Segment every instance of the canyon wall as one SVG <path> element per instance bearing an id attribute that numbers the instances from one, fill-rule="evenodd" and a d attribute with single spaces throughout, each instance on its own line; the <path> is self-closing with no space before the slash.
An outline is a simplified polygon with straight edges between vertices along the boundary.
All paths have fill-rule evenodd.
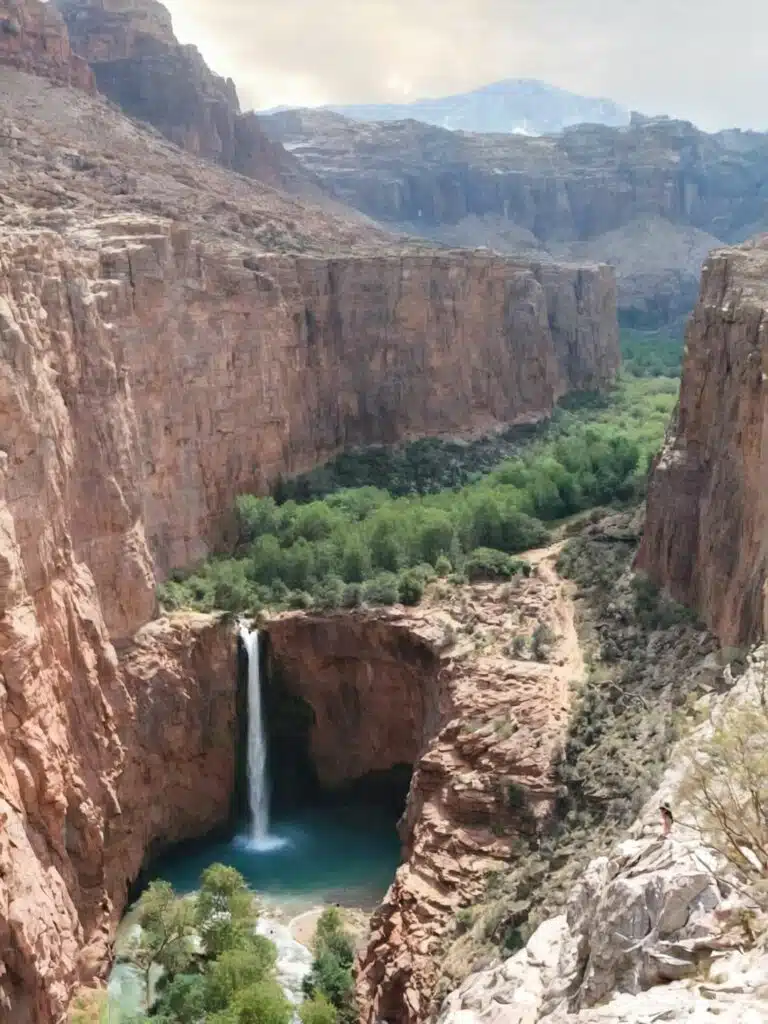
<path id="1" fill-rule="evenodd" d="M 207 252 L 186 229 L 157 222 L 104 222 L 93 225 L 92 237 L 100 236 L 86 257 L 95 285 L 95 306 L 109 329 L 135 410 L 145 533 L 160 572 L 195 562 L 209 551 L 238 492 L 265 490 L 278 475 L 306 470 L 348 445 L 396 441 L 425 434 L 460 434 L 538 419 L 551 413 L 556 399 L 572 388 L 600 387 L 612 379 L 618 364 L 613 283 L 609 270 L 550 269 L 472 254 L 322 260 L 284 256 L 258 257 Z M 119 590 L 110 576 L 104 590 Z"/>
<path id="2" fill-rule="evenodd" d="M 262 117 L 263 128 L 286 147 L 337 198 L 388 225 L 450 245 L 483 246 L 528 257 L 606 262 L 615 266 L 619 281 L 619 306 L 629 322 L 646 327 L 687 314 L 694 304 L 702 262 L 710 250 L 725 242 L 737 242 L 768 227 L 768 199 L 764 185 L 768 154 L 765 134 L 745 132 L 704 133 L 690 123 L 664 118 L 648 119 L 635 115 L 627 128 L 588 124 L 567 128 L 562 134 L 536 138 L 446 130 L 407 119 L 392 123 L 362 123 L 325 110 L 293 110 Z"/>
<path id="3" fill-rule="evenodd" d="M 768 341 L 765 328 L 768 317 L 768 238 L 763 237 L 743 246 L 715 253 L 705 266 L 699 302 L 688 327 L 679 408 L 651 477 L 645 531 L 637 565 L 684 603 L 695 608 L 725 645 L 743 645 L 764 635 L 768 623 L 766 597 L 768 573 L 768 472 L 765 465 L 768 448 Z"/>
<path id="4" fill-rule="evenodd" d="M 86 61 L 72 51 L 67 29 L 61 16 L 53 5 L 35 0 L 0 0 L 0 65 L 6 65 L 44 76 L 48 79 L 63 85 L 70 85 L 90 92 L 95 90 L 94 77 Z"/>

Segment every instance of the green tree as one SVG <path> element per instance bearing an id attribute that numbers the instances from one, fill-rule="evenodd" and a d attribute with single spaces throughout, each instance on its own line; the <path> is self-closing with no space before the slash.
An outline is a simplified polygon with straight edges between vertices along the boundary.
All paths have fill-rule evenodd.
<path id="1" fill-rule="evenodd" d="M 256 935 L 240 948 L 231 949 L 221 954 L 208 968 L 205 981 L 205 1005 L 208 1010 L 215 1011 L 226 1009 L 233 1001 L 238 992 L 252 985 L 272 978 L 277 956 L 274 944 L 264 937 Z"/>
<path id="2" fill-rule="evenodd" d="M 205 981 L 201 975 L 185 974 L 176 974 L 164 988 L 153 1016 L 155 1020 L 159 1017 L 167 1017 L 176 1024 L 198 1024 L 205 1016 Z"/>
<path id="3" fill-rule="evenodd" d="M 402 574 L 399 580 L 398 595 L 400 600 L 404 605 L 413 606 L 417 605 L 422 599 L 424 591 L 424 584 L 421 577 L 415 571 L 411 570 Z"/>
<path id="4" fill-rule="evenodd" d="M 353 534 L 347 541 L 344 547 L 341 564 L 341 574 L 344 580 L 349 583 L 363 583 L 370 571 L 370 559 L 369 554 L 359 535 Z"/>
<path id="5" fill-rule="evenodd" d="M 302 1024 L 337 1024 L 338 1016 L 337 1010 L 321 992 L 311 999 L 305 1000 L 299 1008 L 299 1016 Z"/>
<path id="6" fill-rule="evenodd" d="M 192 939 L 194 932 L 194 908 L 190 900 L 179 900 L 169 882 L 156 880 L 151 883 L 139 901 L 137 919 L 141 929 L 140 935 L 132 950 L 132 959 L 144 974 L 145 989 L 149 1000 L 151 974 L 152 965 L 157 964 L 171 975 L 184 971 L 192 961 L 193 953 Z"/>
<path id="7" fill-rule="evenodd" d="M 213 864 L 202 875 L 200 889 L 195 900 L 195 921 L 207 954 L 210 958 L 217 958 L 223 953 L 238 947 L 250 941 L 258 916 L 258 907 L 241 874 L 233 868 L 220 864 Z"/>
<path id="8" fill-rule="evenodd" d="M 315 954 L 311 972 L 305 980 L 303 987 L 305 995 L 311 1002 L 323 996 L 337 1011 L 338 1020 L 344 1024 L 353 1024 L 357 1019 L 357 1011 L 354 993 L 354 982 L 352 970 L 354 961 L 354 944 L 344 930 L 341 915 L 337 908 L 332 907 L 325 910 L 318 921 L 314 944 Z"/>
<path id="9" fill-rule="evenodd" d="M 241 495 L 236 501 L 240 539 L 241 543 L 246 544 L 265 534 L 271 534 L 275 532 L 277 517 L 277 507 L 274 499 L 270 497 L 262 498 L 251 495 Z"/>
<path id="10" fill-rule="evenodd" d="M 275 980 L 265 980 L 252 985 L 238 992 L 232 1002 L 230 1011 L 236 1024 L 290 1024 L 294 1010 Z"/>
<path id="11" fill-rule="evenodd" d="M 382 513 L 378 513 L 374 521 L 370 538 L 370 546 L 372 565 L 377 569 L 396 573 L 399 569 L 403 560 L 397 520 L 392 512 Z"/>

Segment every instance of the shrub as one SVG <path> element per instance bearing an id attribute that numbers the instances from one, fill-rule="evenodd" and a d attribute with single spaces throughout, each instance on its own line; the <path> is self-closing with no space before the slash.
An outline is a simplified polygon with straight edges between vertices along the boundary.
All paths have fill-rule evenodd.
<path id="1" fill-rule="evenodd" d="M 289 608 L 293 610 L 305 610 L 311 607 L 313 602 L 312 596 L 308 593 L 304 591 L 293 591 L 288 596 L 287 603 Z"/>
<path id="2" fill-rule="evenodd" d="M 342 597 L 342 607 L 347 609 L 358 608 L 363 602 L 363 588 L 360 584 L 352 583 L 347 585 L 344 589 Z"/>
<path id="3" fill-rule="evenodd" d="M 531 642 L 531 650 L 534 657 L 537 661 L 546 661 L 549 655 L 551 646 L 555 642 L 556 638 L 554 633 L 547 623 L 539 622 L 534 631 Z"/>
<path id="4" fill-rule="evenodd" d="M 210 967 L 205 978 L 205 1004 L 207 1011 L 223 1010 L 231 1003 L 238 991 L 272 977 L 277 957 L 275 945 L 262 936 L 254 935 L 242 947 L 225 951 Z"/>
<path id="5" fill-rule="evenodd" d="M 321 581 L 314 589 L 314 596 L 315 604 L 319 609 L 326 610 L 332 610 L 341 607 L 345 590 L 343 581 L 337 577 L 330 576 Z"/>
<path id="6" fill-rule="evenodd" d="M 728 709 L 714 728 L 710 737 L 698 742 L 689 759 L 687 774 L 681 794 L 691 807 L 694 828 L 736 869 L 745 880 L 756 885 L 763 902 L 768 904 L 768 733 L 768 663 L 762 669 L 763 675 L 752 688 L 744 705 Z"/>
<path id="7" fill-rule="evenodd" d="M 363 590 L 363 598 L 366 603 L 374 605 L 391 605 L 397 603 L 399 595 L 399 584 L 398 577 L 392 573 L 382 573 L 364 583 Z"/>
<path id="8" fill-rule="evenodd" d="M 465 564 L 465 572 L 470 582 L 503 580 L 510 578 L 518 572 L 522 572 L 524 563 L 511 557 L 502 551 L 486 548 L 478 548 L 469 555 Z"/>
<path id="9" fill-rule="evenodd" d="M 436 560 L 435 567 L 438 576 L 444 578 L 453 572 L 453 566 L 450 559 L 446 555 L 442 555 Z"/>
<path id="10" fill-rule="evenodd" d="M 412 606 L 416 605 L 421 601 L 424 591 L 424 585 L 421 579 L 414 569 L 402 574 L 399 580 L 398 593 L 400 602 L 405 605 Z"/>
<path id="11" fill-rule="evenodd" d="M 302 1024 L 336 1024 L 338 1017 L 336 1009 L 323 994 L 319 993 L 314 997 L 303 1002 L 299 1009 L 299 1017 Z"/>

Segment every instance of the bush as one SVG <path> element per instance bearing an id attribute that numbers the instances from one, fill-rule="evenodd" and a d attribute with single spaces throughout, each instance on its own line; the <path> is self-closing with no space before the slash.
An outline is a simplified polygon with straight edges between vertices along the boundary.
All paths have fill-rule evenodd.
<path id="1" fill-rule="evenodd" d="M 352 583 L 345 586 L 342 598 L 342 607 L 346 609 L 358 608 L 363 602 L 363 588 L 360 584 Z"/>
<path id="2" fill-rule="evenodd" d="M 314 590 L 314 599 L 316 607 L 322 610 L 331 610 L 340 608 L 342 605 L 345 589 L 343 581 L 337 577 L 328 577 L 318 583 Z"/>
<path id="3" fill-rule="evenodd" d="M 397 603 L 399 596 L 399 581 L 397 576 L 392 573 L 382 573 L 367 581 L 363 587 L 363 600 L 368 604 L 385 606 Z"/>
<path id="4" fill-rule="evenodd" d="M 288 596 L 287 603 L 289 608 L 293 610 L 305 610 L 311 608 L 313 603 L 312 595 L 304 591 L 293 591 Z"/>
<path id="5" fill-rule="evenodd" d="M 405 605 L 412 606 L 416 605 L 421 601 L 424 591 L 424 584 L 418 574 L 413 569 L 401 575 L 399 582 L 398 592 L 400 602 Z"/>
<path id="6" fill-rule="evenodd" d="M 508 554 L 501 551 L 487 548 L 478 548 L 469 555 L 465 564 L 465 571 L 469 582 L 505 580 L 524 570 L 525 563 L 520 560 L 511 558 Z"/>
<path id="7" fill-rule="evenodd" d="M 531 650 L 534 657 L 537 661 L 545 661 L 548 659 L 551 647 L 556 640 L 556 636 L 552 630 L 546 623 L 539 622 L 534 631 L 531 642 Z"/>
<path id="8" fill-rule="evenodd" d="M 449 557 L 442 554 L 437 560 L 435 564 L 435 568 L 438 576 L 445 578 L 453 572 L 453 566 Z"/>
<path id="9" fill-rule="evenodd" d="M 768 730 L 768 662 L 753 669 L 757 680 L 748 690 L 744 705 L 728 708 L 715 724 L 711 736 L 699 741 L 689 757 L 687 775 L 680 795 L 690 805 L 693 818 L 692 827 L 749 883 L 755 886 L 755 893 L 768 907 Z"/>
<path id="10" fill-rule="evenodd" d="M 336 1009 L 323 994 L 317 994 L 314 998 L 304 1001 L 299 1008 L 299 1017 L 302 1024 L 336 1024 L 338 1017 Z"/>

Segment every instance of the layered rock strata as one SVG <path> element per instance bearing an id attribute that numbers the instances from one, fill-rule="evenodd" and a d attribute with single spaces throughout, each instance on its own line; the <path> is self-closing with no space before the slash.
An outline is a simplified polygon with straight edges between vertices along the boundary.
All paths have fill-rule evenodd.
<path id="1" fill-rule="evenodd" d="M 0 0 L 0 65 L 6 65 L 41 75 L 60 84 L 73 86 L 90 92 L 95 89 L 94 79 L 86 60 L 72 52 L 66 27 L 62 18 L 53 5 L 35 0 Z"/>
<path id="2" fill-rule="evenodd" d="M 715 253 L 705 266 L 699 302 L 688 326 L 679 409 L 651 478 L 646 525 L 638 563 L 655 581 L 698 612 L 725 645 L 740 645 L 764 635 L 766 627 L 766 581 L 768 577 L 768 424 L 768 342 L 766 332 L 768 309 L 768 239 L 761 238 L 744 246 Z"/>
<path id="3" fill-rule="evenodd" d="M 293 110 L 263 117 L 263 125 L 336 197 L 384 223 L 452 245 L 488 246 L 498 251 L 547 258 L 604 261 L 617 267 L 620 306 L 631 323 L 650 325 L 688 313 L 694 303 L 702 262 L 710 250 L 724 242 L 737 242 L 768 226 L 764 180 L 768 157 L 766 137 L 760 133 L 736 132 L 704 133 L 685 121 L 634 116 L 630 126 L 578 125 L 558 135 L 539 137 L 455 132 L 409 120 L 375 124 L 354 121 L 326 110 Z"/>
<path id="4" fill-rule="evenodd" d="M 332 786 L 406 763 L 415 768 L 400 828 L 403 842 L 403 863 L 381 907 L 373 917 L 371 938 L 359 962 L 358 989 L 364 1021 L 387 1020 L 414 1024 L 429 1017 L 442 953 L 453 934 L 455 912 L 483 894 L 488 873 L 507 864 L 522 836 L 533 837 L 552 812 L 557 789 L 555 770 L 567 728 L 571 685 L 583 672 L 571 605 L 554 570 L 555 551 L 534 555 L 535 575 L 503 586 L 481 585 L 462 592 L 441 584 L 429 591 L 425 604 L 414 611 L 384 611 L 322 617 L 290 614 L 268 624 L 274 667 L 291 693 L 309 703 L 314 713 L 309 746 L 322 783 Z M 546 624 L 556 639 L 542 662 L 510 650 L 510 637 L 530 636 L 538 624 Z"/>
<path id="5" fill-rule="evenodd" d="M 125 905 L 127 881 L 135 877 L 148 855 L 176 841 L 199 836 L 228 818 L 234 775 L 235 704 L 232 629 L 204 616 L 160 621 L 147 626 L 119 656 L 110 641 L 91 573 L 69 547 L 53 548 L 15 522 L 4 504 L 3 555 L 3 624 L 0 639 L 0 943 L 0 1017 L 18 1024 L 61 1021 L 75 985 L 102 975 L 108 962 L 112 932 Z M 70 526 L 65 509 L 48 506 L 53 532 Z M 55 482 L 64 485 L 71 466 L 64 448 Z"/>

